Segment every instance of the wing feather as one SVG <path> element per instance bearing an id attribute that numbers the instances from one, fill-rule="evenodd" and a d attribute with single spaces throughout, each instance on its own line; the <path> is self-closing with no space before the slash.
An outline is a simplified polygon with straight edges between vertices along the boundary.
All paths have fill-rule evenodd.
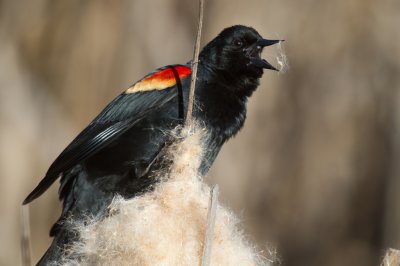
<path id="1" fill-rule="evenodd" d="M 28 195 L 22 204 L 27 204 L 38 197 L 49 188 L 62 173 L 69 170 L 80 162 L 95 154 L 115 140 L 141 120 L 150 112 L 159 108 L 178 95 L 182 88 L 176 88 L 181 86 L 180 79 L 187 76 L 179 74 L 177 77 L 175 74 L 176 82 L 172 82 L 168 78 L 168 87 L 160 89 L 155 87 L 154 90 L 146 89 L 146 91 L 140 90 L 136 92 L 129 91 L 121 94 L 108 105 L 66 148 L 57 158 L 50 167 L 44 178 L 40 182 L 34 190 Z M 161 73 L 165 74 L 165 68 L 161 68 L 158 72 L 156 70 L 155 74 L 157 78 L 161 76 L 156 73 Z M 175 66 L 170 66 L 172 73 L 176 72 Z M 149 79 L 150 75 L 137 83 L 139 83 L 146 79 Z"/>

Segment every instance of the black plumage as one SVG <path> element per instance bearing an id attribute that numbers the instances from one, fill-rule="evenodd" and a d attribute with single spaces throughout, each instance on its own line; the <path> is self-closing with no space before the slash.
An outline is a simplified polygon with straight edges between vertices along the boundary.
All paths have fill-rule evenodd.
<path id="1" fill-rule="evenodd" d="M 183 122 L 187 107 L 191 70 L 190 63 L 184 65 L 173 65 L 158 69 L 133 85 L 110 103 L 72 142 L 57 158 L 50 167 L 44 178 L 25 200 L 23 204 L 27 204 L 42 194 L 57 178 L 61 177 L 59 195 L 64 204 L 60 219 L 52 228 L 51 235 L 55 237 L 52 245 L 38 264 L 45 264 L 50 261 L 58 260 L 61 255 L 62 246 L 76 239 L 76 235 L 70 232 L 63 224 L 64 220 L 72 215 L 76 220 L 85 216 L 105 214 L 107 206 L 116 194 L 129 198 L 148 190 L 155 181 L 150 175 L 162 166 L 161 154 L 172 140 L 168 132 Z M 238 25 L 225 29 L 203 49 L 199 56 L 198 77 L 196 84 L 195 105 L 193 117 L 208 130 L 205 139 L 205 154 L 200 167 L 201 174 L 205 174 L 213 162 L 223 144 L 238 132 L 243 125 L 246 117 L 246 101 L 257 88 L 264 69 L 276 69 L 260 57 L 263 47 L 274 44 L 280 41 L 263 39 L 253 28 Z"/>

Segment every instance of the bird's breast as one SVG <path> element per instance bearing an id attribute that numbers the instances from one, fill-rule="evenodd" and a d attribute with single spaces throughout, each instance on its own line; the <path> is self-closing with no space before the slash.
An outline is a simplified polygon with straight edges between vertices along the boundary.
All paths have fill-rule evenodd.
<path id="1" fill-rule="evenodd" d="M 206 128 L 214 133 L 213 134 L 219 137 L 224 139 L 228 139 L 236 134 L 242 127 L 244 123 L 246 116 L 246 105 L 245 101 L 242 101 L 233 97 L 217 97 L 214 95 L 210 95 L 207 100 L 199 102 L 199 107 L 196 111 L 196 118 L 205 125 Z"/>

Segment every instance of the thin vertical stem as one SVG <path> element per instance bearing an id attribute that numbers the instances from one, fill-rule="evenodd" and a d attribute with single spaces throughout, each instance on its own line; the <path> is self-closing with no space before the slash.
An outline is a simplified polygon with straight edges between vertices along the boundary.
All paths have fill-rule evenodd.
<path id="1" fill-rule="evenodd" d="M 197 77 L 198 61 L 198 60 L 200 49 L 201 36 L 203 21 L 204 0 L 200 0 L 199 3 L 199 17 L 198 22 L 197 35 L 194 49 L 194 53 L 192 63 L 192 72 L 190 88 L 188 104 L 188 107 L 186 115 L 185 123 L 186 125 L 190 125 L 191 124 L 194 101 L 195 89 Z"/>
<path id="2" fill-rule="evenodd" d="M 29 206 L 25 205 L 21 207 L 21 247 L 22 265 L 25 266 L 30 266 L 31 264 L 31 258 L 30 237 L 30 231 L 29 210 Z"/>
<path id="3" fill-rule="evenodd" d="M 213 238 L 214 230 L 216 219 L 217 210 L 218 202 L 218 197 L 219 189 L 218 185 L 216 185 L 211 189 L 210 194 L 210 199 L 209 203 L 206 230 L 203 249 L 203 254 L 201 264 L 203 266 L 209 266 L 210 264 L 211 258 L 211 254 Z"/>

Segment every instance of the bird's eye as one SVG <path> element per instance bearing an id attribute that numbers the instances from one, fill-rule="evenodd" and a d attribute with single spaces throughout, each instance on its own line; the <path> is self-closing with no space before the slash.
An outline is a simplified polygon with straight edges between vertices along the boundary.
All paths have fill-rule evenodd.
<path id="1" fill-rule="evenodd" d="M 233 39 L 233 45 L 237 48 L 241 48 L 243 45 L 243 41 L 239 39 L 235 39 L 234 41 Z"/>

